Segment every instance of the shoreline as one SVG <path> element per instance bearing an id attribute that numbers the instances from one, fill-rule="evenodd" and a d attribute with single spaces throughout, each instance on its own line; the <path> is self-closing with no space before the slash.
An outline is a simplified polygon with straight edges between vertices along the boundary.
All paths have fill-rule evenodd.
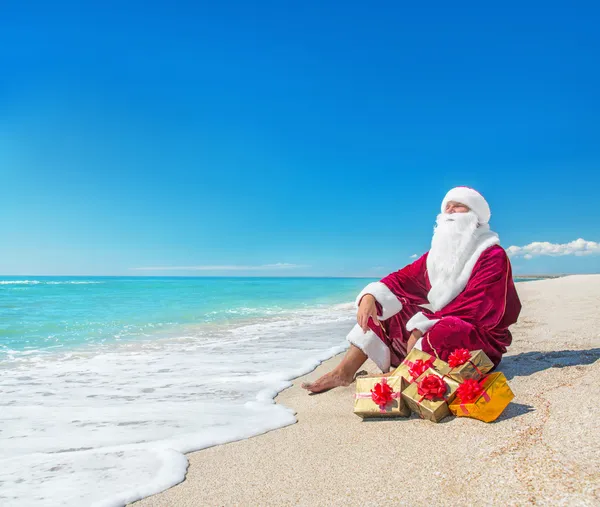
<path id="1" fill-rule="evenodd" d="M 291 410 L 273 402 L 273 396 L 290 385 L 289 380 L 313 369 L 324 359 L 346 348 L 343 331 L 352 321 L 351 303 L 340 303 L 334 300 L 255 319 L 245 315 L 234 323 L 203 324 L 201 334 L 195 325 L 188 333 L 176 332 L 175 339 L 152 339 L 113 346 L 92 345 L 91 350 L 65 353 L 64 348 L 48 357 L 37 354 L 0 365 L 3 374 L 0 382 L 6 419 L 3 424 L 0 481 L 0 502 L 9 505 L 51 502 L 73 505 L 120 505 L 165 489 L 183 480 L 187 466 L 186 452 L 249 437 L 296 422 Z M 222 333 L 222 326 L 232 332 Z M 217 328 L 205 333 L 206 327 Z"/>
<path id="2" fill-rule="evenodd" d="M 526 280 L 535 280 L 550 279 L 554 279 L 568 276 L 572 276 L 574 275 L 564 274 L 552 274 L 550 275 L 513 275 L 514 280 L 515 279 Z"/>
<path id="3" fill-rule="evenodd" d="M 490 498 L 485 484 L 499 479 L 491 464 L 495 462 L 506 488 L 494 492 L 494 502 L 546 503 L 560 492 L 565 500 L 588 503 L 600 499 L 600 474 L 586 471 L 585 460 L 569 449 L 581 448 L 582 442 L 588 444 L 587 461 L 600 452 L 600 444 L 593 430 L 593 416 L 584 420 L 568 408 L 574 395 L 568 384 L 581 384 L 583 391 L 574 396 L 583 403 L 587 392 L 599 383 L 600 334 L 588 331 L 600 329 L 600 321 L 595 309 L 600 300 L 600 275 L 571 275 L 563 277 L 516 284 L 525 306 L 518 323 L 512 327 L 513 343 L 498 370 L 506 374 L 516 397 L 499 420 L 490 425 L 464 418 L 450 418 L 437 425 L 412 417 L 408 420 L 363 422 L 352 413 L 354 385 L 317 395 L 309 395 L 299 387 L 302 381 L 315 379 L 341 361 L 341 353 L 325 361 L 310 373 L 294 380 L 292 386 L 279 393 L 274 402 L 295 410 L 298 423 L 245 440 L 215 446 L 188 454 L 189 467 L 184 481 L 170 489 L 132 504 L 137 506 L 258 504 L 265 505 L 358 505 L 411 499 L 419 504 L 441 501 L 435 485 L 449 492 L 448 503 Z M 411 464 L 412 471 L 402 490 L 417 496 L 407 497 L 396 488 L 373 487 L 381 482 L 379 465 L 385 462 Z M 459 464 L 471 479 L 454 484 L 452 470 Z M 540 475 L 564 478 L 564 487 L 551 486 L 554 482 L 540 479 Z M 465 451 L 458 442 L 478 442 L 472 453 Z M 547 456 L 549 446 L 560 448 L 566 456 Z M 328 468 L 328 487 L 324 487 L 319 469 Z M 472 467 L 472 457 L 489 464 L 485 467 Z M 376 366 L 369 361 L 363 369 L 376 373 Z M 440 453 L 436 442 L 447 442 L 445 453 Z M 427 462 L 413 464 L 424 453 L 429 455 Z M 401 438 L 403 428 L 413 435 L 412 439 Z M 558 436 L 547 443 L 544 437 L 549 432 Z M 227 474 L 232 468 L 243 472 L 240 476 Z M 579 319 L 568 321 L 569 312 L 576 313 Z M 599 408 L 591 407 L 599 417 Z M 389 443 L 398 438 L 398 446 Z M 557 350 L 569 345 L 571 350 Z M 575 426 L 581 431 L 570 432 Z M 529 479 L 518 478 L 524 473 Z"/>

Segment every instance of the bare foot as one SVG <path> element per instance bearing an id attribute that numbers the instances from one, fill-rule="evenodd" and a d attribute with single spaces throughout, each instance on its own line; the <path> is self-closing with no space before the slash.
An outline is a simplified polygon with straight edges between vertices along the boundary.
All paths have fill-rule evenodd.
<path id="1" fill-rule="evenodd" d="M 336 387 L 343 386 L 347 386 L 351 384 L 353 379 L 353 376 L 348 377 L 334 370 L 333 370 L 311 383 L 303 383 L 301 387 L 313 393 L 319 393 L 324 392 Z"/>

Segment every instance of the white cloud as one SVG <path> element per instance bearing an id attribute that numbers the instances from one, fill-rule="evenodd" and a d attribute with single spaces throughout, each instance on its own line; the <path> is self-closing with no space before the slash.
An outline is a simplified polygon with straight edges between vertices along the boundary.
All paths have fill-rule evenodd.
<path id="1" fill-rule="evenodd" d="M 600 243 L 579 238 L 571 242 L 562 244 L 558 244 L 546 242 L 533 242 L 524 246 L 511 246 L 506 250 L 509 256 L 514 257 L 522 257 L 528 260 L 538 256 L 564 256 L 569 255 L 582 256 L 596 254 L 600 254 Z"/>
<path id="2" fill-rule="evenodd" d="M 414 254 L 409 257 L 412 259 L 414 259 L 418 257 L 418 255 L 416 254 Z"/>
<path id="3" fill-rule="evenodd" d="M 170 266 L 148 267 L 143 267 L 129 268 L 132 270 L 159 271 L 234 271 L 257 270 L 268 270 L 291 269 L 302 268 L 311 266 L 298 264 L 282 263 L 274 263 L 276 264 L 254 265 L 210 265 L 188 266 Z"/>

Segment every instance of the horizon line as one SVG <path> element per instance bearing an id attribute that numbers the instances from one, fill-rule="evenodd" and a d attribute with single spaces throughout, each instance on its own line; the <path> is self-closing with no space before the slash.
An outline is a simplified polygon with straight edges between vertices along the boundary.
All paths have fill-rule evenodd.
<path id="1" fill-rule="evenodd" d="M 128 275 L 121 274 L 111 275 L 79 274 L 0 274 L 0 277 L 22 277 L 26 278 L 37 277 L 83 277 L 106 278 L 381 278 L 377 275 L 256 275 L 252 274 L 242 275 L 179 275 L 175 274 L 169 275 L 136 275 L 132 274 Z M 573 275 L 587 275 L 600 274 L 600 272 L 570 273 L 561 272 L 561 273 L 527 274 L 513 274 L 513 278 L 530 278 L 559 277 Z"/>

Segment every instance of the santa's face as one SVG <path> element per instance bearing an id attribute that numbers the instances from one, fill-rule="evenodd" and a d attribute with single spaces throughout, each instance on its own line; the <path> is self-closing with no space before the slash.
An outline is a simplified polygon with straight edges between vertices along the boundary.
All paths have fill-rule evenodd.
<path id="1" fill-rule="evenodd" d="M 447 204 L 445 209 L 445 213 L 466 213 L 470 211 L 469 207 L 459 202 L 455 201 L 449 201 Z"/>

